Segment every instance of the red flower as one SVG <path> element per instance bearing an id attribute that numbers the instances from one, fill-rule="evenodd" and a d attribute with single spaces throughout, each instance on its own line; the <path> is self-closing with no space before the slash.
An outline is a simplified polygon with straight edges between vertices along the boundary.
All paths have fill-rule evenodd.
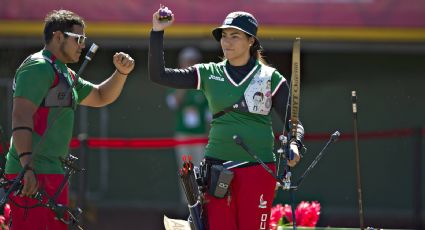
<path id="1" fill-rule="evenodd" d="M 2 215 L 0 215 L 0 229 L 3 230 L 7 230 L 9 229 L 8 226 L 10 218 L 10 205 L 8 204 L 6 204 L 4 208 L 4 216 Z"/>
<path id="2" fill-rule="evenodd" d="M 298 206 L 295 213 L 296 213 L 296 218 L 298 227 L 299 226 L 312 227 L 316 226 L 317 222 L 319 218 L 320 210 L 320 204 L 317 202 L 312 202 L 311 204 L 303 201 Z"/>
<path id="3" fill-rule="evenodd" d="M 280 219 L 284 216 L 284 209 L 282 205 L 279 204 L 271 208 L 270 224 L 270 228 L 273 230 L 276 230 Z"/>
<path id="4" fill-rule="evenodd" d="M 315 227 L 318 221 L 320 213 L 320 205 L 316 200 L 311 203 L 303 201 L 297 206 L 297 208 L 295 211 L 295 215 L 297 226 L 311 227 Z M 291 206 L 286 204 L 283 206 L 279 204 L 272 208 L 272 212 L 270 221 L 270 226 L 272 230 L 276 230 L 278 225 L 281 217 L 283 217 L 281 224 L 292 223 L 292 211 Z"/>
<path id="5" fill-rule="evenodd" d="M 285 204 L 284 209 L 284 215 L 287 221 L 287 222 L 292 223 L 292 210 L 290 205 Z"/>
<path id="6" fill-rule="evenodd" d="M 10 211 L 11 213 L 10 205 L 8 204 L 6 204 L 4 208 L 4 214 L 5 220 L 5 224 L 8 225 L 10 220 Z"/>

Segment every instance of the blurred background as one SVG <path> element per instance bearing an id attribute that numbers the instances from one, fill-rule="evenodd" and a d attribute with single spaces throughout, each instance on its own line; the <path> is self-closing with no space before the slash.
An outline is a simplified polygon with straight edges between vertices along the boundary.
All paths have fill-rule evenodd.
<path id="1" fill-rule="evenodd" d="M 187 218 L 187 211 L 179 198 L 176 161 L 172 142 L 175 119 L 174 112 L 167 108 L 165 99 L 167 89 L 149 82 L 147 72 L 148 42 L 152 16 L 161 3 L 169 7 L 175 15 L 175 24 L 165 32 L 165 61 L 167 67 L 177 67 L 178 51 L 189 45 L 201 49 L 203 62 L 220 61 L 222 55 L 219 44 L 211 37 L 211 30 L 222 23 L 228 13 L 239 10 L 253 13 L 259 23 L 258 35 L 268 62 L 290 80 L 292 43 L 296 37 L 301 37 L 301 98 L 300 117 L 306 130 L 305 143 L 308 149 L 302 161 L 294 171 L 294 179 L 302 174 L 334 131 L 338 130 L 343 134 L 340 140 L 331 146 L 296 193 L 296 201 L 318 201 L 322 207 L 318 227 L 359 227 L 356 179 L 355 150 L 353 136 L 353 117 L 351 109 L 351 91 L 356 90 L 358 97 L 358 122 L 365 225 L 375 227 L 425 229 L 425 159 L 424 155 L 425 113 L 425 0 L 235 0 L 231 1 L 183 0 L 166 1 L 146 0 L 72 0 L 2 0 L 0 11 L 0 123 L 9 139 L 11 132 L 11 83 L 16 69 L 26 56 L 43 48 L 42 36 L 44 16 L 52 9 L 68 9 L 82 16 L 86 20 L 87 49 L 93 41 L 100 46 L 95 58 L 90 62 L 83 77 L 98 84 L 113 72 L 112 56 L 116 51 L 128 52 L 136 61 L 136 66 L 129 78 L 119 99 L 107 108 L 97 109 L 79 107 L 71 153 L 80 157 L 80 163 L 88 170 L 82 175 L 75 175 L 72 181 L 71 199 L 81 205 L 85 211 L 84 226 L 88 229 L 163 229 L 163 215 L 173 218 Z M 287 192 L 278 191 L 275 203 L 290 203 Z M 281 132 L 282 124 L 274 118 L 275 133 Z M 77 71 L 82 62 L 69 66 Z M 107 137 L 101 144 L 92 141 Z M 114 141 L 116 147 L 104 147 Z M 79 142 L 78 137 L 88 141 Z"/>

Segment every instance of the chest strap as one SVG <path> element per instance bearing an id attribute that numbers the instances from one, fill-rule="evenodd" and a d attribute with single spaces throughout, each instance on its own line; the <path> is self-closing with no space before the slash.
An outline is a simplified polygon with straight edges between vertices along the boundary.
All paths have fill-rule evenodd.
<path id="1" fill-rule="evenodd" d="M 232 111 L 236 111 L 249 112 L 244 96 L 242 96 L 240 100 L 232 105 L 228 107 L 227 107 L 221 111 L 217 112 L 218 113 L 213 114 L 213 119 L 215 119 L 222 116 L 227 113 Z"/>
<path id="2" fill-rule="evenodd" d="M 62 72 L 58 70 L 56 65 L 54 63 L 54 58 L 53 60 L 43 55 L 31 55 L 26 58 L 20 66 L 17 71 L 25 64 L 29 62 L 29 61 L 43 59 L 51 65 L 54 71 L 55 75 L 55 79 L 49 89 L 46 95 L 40 105 L 40 107 L 73 107 L 73 99 L 74 95 L 69 89 L 71 86 L 66 77 Z M 13 90 L 15 90 L 16 84 L 16 78 L 13 85 Z M 66 95 L 68 91 L 71 93 L 71 96 Z M 75 76 L 70 75 L 73 77 Z"/>

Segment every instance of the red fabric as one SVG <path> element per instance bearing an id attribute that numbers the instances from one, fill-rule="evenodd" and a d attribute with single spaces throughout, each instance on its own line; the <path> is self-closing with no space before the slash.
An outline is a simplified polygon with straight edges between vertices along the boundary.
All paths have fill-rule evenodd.
<path id="1" fill-rule="evenodd" d="M 209 230 L 237 230 L 239 229 L 248 230 L 269 229 L 269 221 L 272 204 L 274 197 L 274 193 L 276 182 L 272 176 L 260 165 L 254 166 L 231 169 L 234 173 L 234 177 L 230 187 L 230 196 L 220 199 L 214 197 L 208 194 L 206 196 L 206 201 L 205 208 Z M 272 163 L 267 165 L 275 172 L 275 164 Z"/>
<path id="2" fill-rule="evenodd" d="M 42 136 L 46 130 L 47 126 L 48 117 L 49 111 L 49 107 L 39 107 L 36 112 L 33 116 L 34 127 L 34 131 L 40 136 Z"/>
<path id="3" fill-rule="evenodd" d="M 55 219 L 54 213 L 49 209 L 45 207 L 38 207 L 25 210 L 25 209 L 15 206 L 10 200 L 12 224 L 10 230 L 29 230 L 27 229 L 38 230 L 52 229 L 57 230 L 67 230 L 68 226 L 60 221 Z M 37 177 L 39 185 L 39 189 L 43 189 L 51 196 L 53 196 L 64 178 L 64 175 L 60 174 L 38 174 Z M 9 198 L 20 205 L 29 206 L 37 204 L 37 200 L 26 197 L 22 197 L 11 195 Z M 68 205 L 68 185 L 66 185 L 57 199 L 58 204 Z M 7 174 L 5 178 L 11 179 L 15 178 L 17 174 Z"/>
<path id="4" fill-rule="evenodd" d="M 52 88 L 56 86 L 56 84 L 57 86 L 59 82 L 59 78 L 55 70 L 55 78 L 53 83 L 50 88 Z"/>
<path id="5" fill-rule="evenodd" d="M 73 81 L 75 80 L 75 77 L 72 71 L 72 69 L 68 67 L 68 70 L 70 74 Z"/>

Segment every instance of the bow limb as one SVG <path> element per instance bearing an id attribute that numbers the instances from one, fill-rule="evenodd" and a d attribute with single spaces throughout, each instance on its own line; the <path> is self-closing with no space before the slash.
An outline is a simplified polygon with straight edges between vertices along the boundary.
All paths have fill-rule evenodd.
<path id="1" fill-rule="evenodd" d="M 289 138 L 296 138 L 299 121 L 300 90 L 300 38 L 296 38 L 293 44 L 292 70 L 291 83 L 289 87 L 287 106 L 283 123 L 283 129 L 281 137 L 280 135 L 281 146 L 278 150 L 277 169 L 277 175 L 281 178 L 285 178 L 286 182 L 286 185 L 282 185 L 286 191 L 290 186 L 290 174 L 291 173 L 287 174 L 290 170 L 287 164 L 287 161 L 294 158 L 289 155 L 291 155 L 288 140 L 285 135 L 286 123 L 288 119 L 288 113 L 290 107 L 290 115 L 289 113 L 290 123 Z M 283 153 L 286 151 L 283 149 L 286 149 L 287 154 Z M 284 172 L 280 173 L 281 168 Z"/>
<path id="2" fill-rule="evenodd" d="M 296 138 L 298 125 L 299 123 L 299 116 L 300 94 L 300 38 L 296 38 L 293 45 L 292 61 L 292 65 L 291 88 L 291 104 L 290 127 L 290 137 L 292 138 Z"/>
<path id="3" fill-rule="evenodd" d="M 300 38 L 296 38 L 293 44 L 292 63 L 291 89 L 291 104 L 290 127 L 289 136 L 290 140 L 288 140 L 287 148 L 289 156 L 286 160 L 287 161 L 294 159 L 294 154 L 290 148 L 290 144 L 292 139 L 296 139 L 298 126 L 299 122 L 299 116 L 300 94 Z M 290 179 L 291 175 L 289 166 L 287 168 L 287 172 L 286 179 L 287 183 L 286 188 L 290 187 L 289 188 L 290 197 L 291 203 L 292 214 L 293 226 L 293 230 L 296 230 L 296 226 L 295 205 L 294 191 L 293 190 L 297 187 L 293 187 Z"/>
<path id="4" fill-rule="evenodd" d="M 287 143 L 284 141 L 284 137 L 288 115 L 289 108 L 291 108 L 289 118 L 290 116 L 290 125 L 289 136 L 292 140 L 292 138 L 296 138 L 297 130 L 299 122 L 299 116 L 300 94 L 300 43 L 301 39 L 297 37 L 293 44 L 292 61 L 292 67 L 291 82 L 289 86 L 289 91 L 288 98 L 283 127 L 282 135 L 280 138 L 284 145 Z"/>

